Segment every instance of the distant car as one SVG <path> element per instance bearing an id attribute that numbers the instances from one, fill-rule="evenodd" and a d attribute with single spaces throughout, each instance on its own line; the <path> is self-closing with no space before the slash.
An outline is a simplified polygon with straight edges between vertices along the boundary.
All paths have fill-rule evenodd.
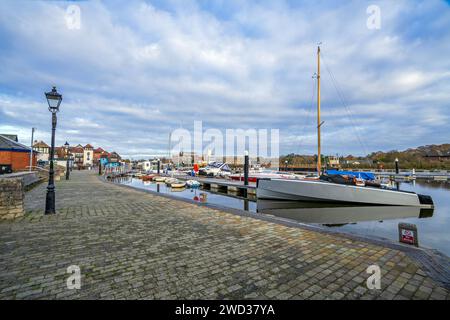
<path id="1" fill-rule="evenodd" d="M 221 176 L 222 177 L 228 176 L 231 174 L 231 170 L 228 165 L 228 164 L 220 162 L 210 162 L 206 167 L 202 168 L 199 169 L 199 175 L 201 175 L 213 177 Z"/>
<path id="2" fill-rule="evenodd" d="M 42 167 L 44 167 L 46 165 L 46 161 L 40 160 L 37 161 L 37 166 Z"/>

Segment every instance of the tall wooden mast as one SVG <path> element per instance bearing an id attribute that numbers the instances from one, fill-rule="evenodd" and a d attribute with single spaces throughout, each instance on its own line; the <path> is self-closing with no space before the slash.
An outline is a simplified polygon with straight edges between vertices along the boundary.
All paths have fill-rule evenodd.
<path id="1" fill-rule="evenodd" d="M 317 171 L 320 176 L 321 170 L 321 136 L 320 129 L 321 125 L 320 116 L 320 46 L 319 44 L 317 51 L 317 133 L 318 143 L 317 164 Z"/>

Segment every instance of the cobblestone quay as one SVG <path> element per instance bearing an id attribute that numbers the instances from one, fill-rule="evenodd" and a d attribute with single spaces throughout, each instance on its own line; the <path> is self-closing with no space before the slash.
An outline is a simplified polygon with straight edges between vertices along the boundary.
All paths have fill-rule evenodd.
<path id="1" fill-rule="evenodd" d="M 403 251 L 348 237 L 270 222 L 176 200 L 104 182 L 91 171 L 73 171 L 70 181 L 61 180 L 56 183 L 57 215 L 43 215 L 45 192 L 44 183 L 25 194 L 26 213 L 24 217 L 0 223 L 0 298 L 5 299 L 99 299 L 239 299 L 243 298 L 280 299 L 449 299 L 449 292 L 441 283 L 434 280 L 420 264 Z M 367 266 L 375 264 L 381 267 L 381 289 L 367 289 Z M 67 286 L 67 268 L 72 265 L 80 266 L 81 273 L 81 288 L 69 290 Z"/>

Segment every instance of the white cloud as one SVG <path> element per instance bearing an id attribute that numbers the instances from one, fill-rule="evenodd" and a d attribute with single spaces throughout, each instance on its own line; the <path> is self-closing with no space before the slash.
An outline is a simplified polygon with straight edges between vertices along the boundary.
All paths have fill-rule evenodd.
<path id="1" fill-rule="evenodd" d="M 354 134 L 344 132 L 357 123 L 369 148 L 380 149 L 391 148 L 392 144 L 386 137 L 399 142 L 398 148 L 442 141 L 441 133 L 449 118 L 450 64 L 446 57 L 450 51 L 450 14 L 447 4 L 432 1 L 416 5 L 403 1 L 381 1 L 382 27 L 377 31 L 366 29 L 366 3 L 354 2 L 333 5 L 272 3 L 208 3 L 222 9 L 210 10 L 202 3 L 171 2 L 163 7 L 140 1 L 132 1 L 119 8 L 108 2 L 77 2 L 81 9 L 81 30 L 68 29 L 64 21 L 66 2 L 25 2 L 5 1 L 0 3 L 0 85 L 0 121 L 22 133 L 29 127 L 49 128 L 49 116 L 46 112 L 43 92 L 55 83 L 64 96 L 58 126 L 61 141 L 72 138 L 75 142 L 86 143 L 96 141 L 123 153 L 139 155 L 165 150 L 168 132 L 182 124 L 190 129 L 195 119 L 203 120 L 207 125 L 222 128 L 252 127 L 281 129 L 282 151 L 298 150 L 298 138 L 304 134 L 310 142 L 309 152 L 314 152 L 314 109 L 311 105 L 312 76 L 316 69 L 315 46 L 318 41 L 323 41 L 322 90 L 325 140 L 334 149 L 344 149 L 354 153 L 363 152 L 343 138 L 354 139 Z M 336 79 L 353 118 L 342 105 L 328 73 L 329 68 Z M 411 135 L 397 128 L 408 123 L 420 124 Z M 425 28 L 416 28 L 414 24 L 421 24 Z"/>

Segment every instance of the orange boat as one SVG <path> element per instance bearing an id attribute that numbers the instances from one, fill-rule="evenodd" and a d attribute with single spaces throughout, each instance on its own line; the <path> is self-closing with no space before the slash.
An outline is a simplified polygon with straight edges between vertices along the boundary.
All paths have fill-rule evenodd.
<path id="1" fill-rule="evenodd" d="M 153 175 L 146 175 L 142 177 L 142 180 L 145 181 L 152 181 L 155 176 Z"/>

